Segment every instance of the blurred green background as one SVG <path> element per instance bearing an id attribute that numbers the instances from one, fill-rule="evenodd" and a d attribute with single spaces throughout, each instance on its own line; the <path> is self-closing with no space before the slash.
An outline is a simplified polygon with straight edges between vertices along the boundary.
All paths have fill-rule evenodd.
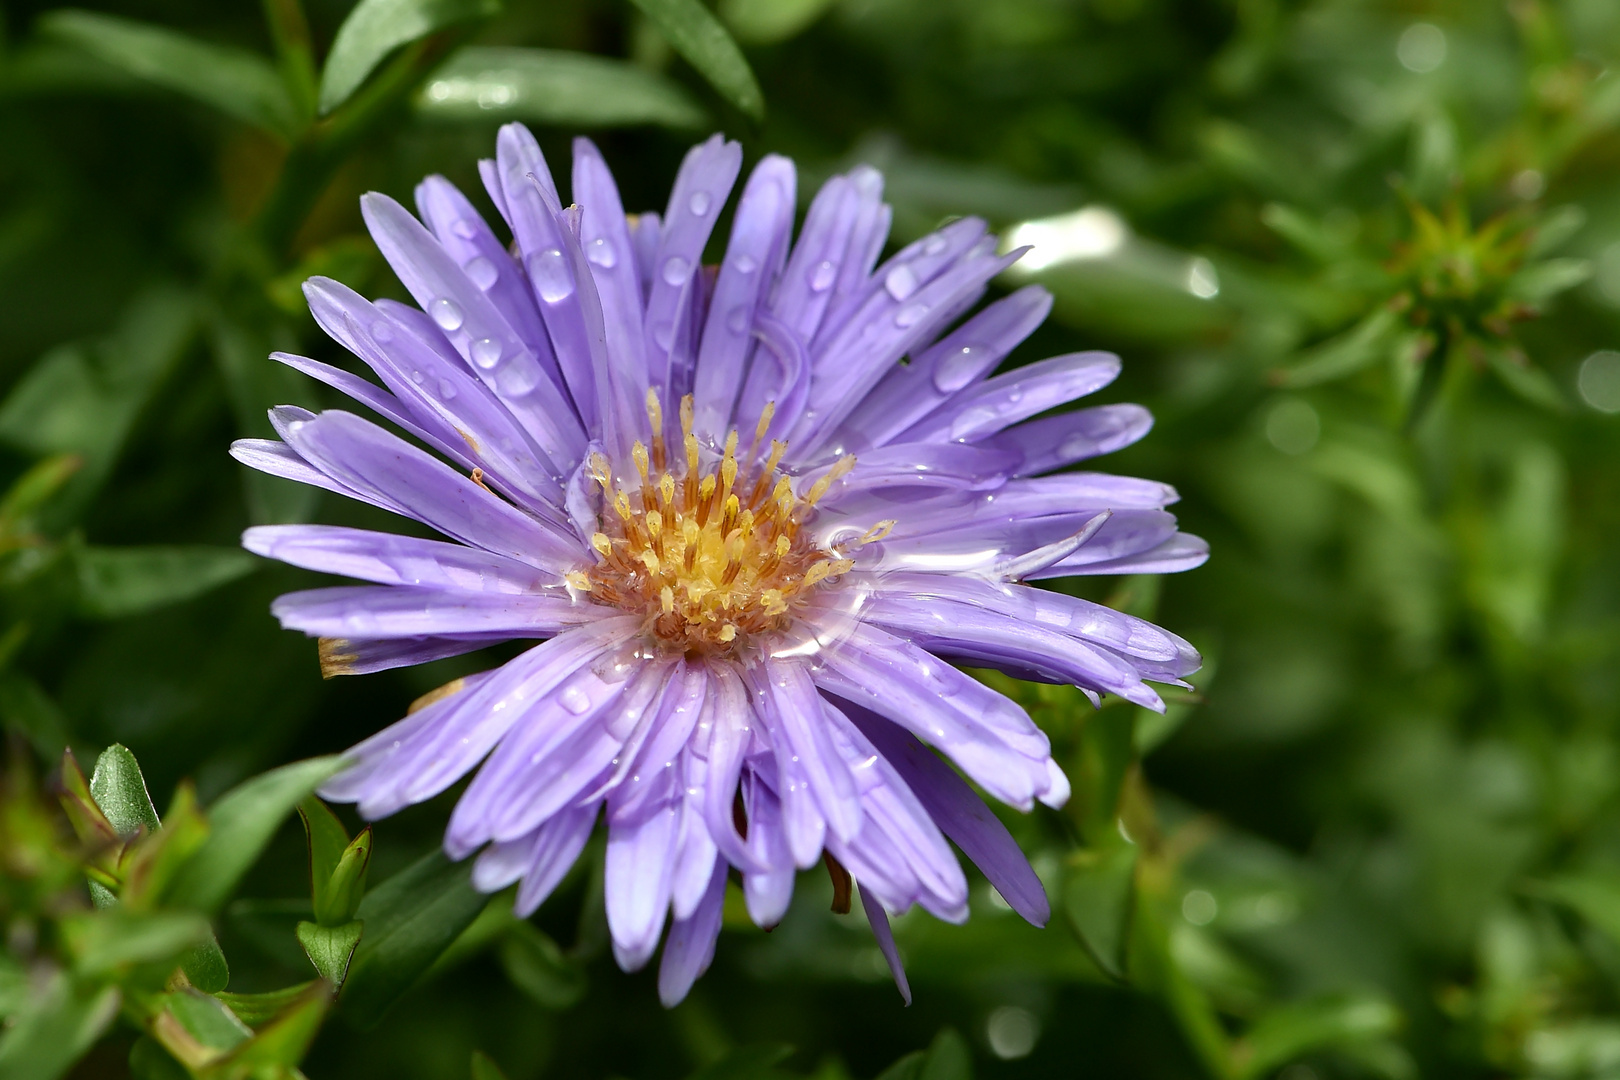
<path id="1" fill-rule="evenodd" d="M 345 362 L 302 310 L 299 281 L 326 272 L 371 295 L 403 295 L 361 229 L 357 196 L 375 188 L 405 200 L 422 174 L 444 172 L 495 219 L 475 172 L 501 122 L 526 120 L 564 176 L 574 134 L 598 140 L 632 209 L 661 209 L 684 148 L 713 130 L 798 160 L 805 201 L 821 178 L 860 160 L 885 170 L 899 244 L 955 215 L 980 214 L 1038 252 L 998 287 L 1041 281 L 1058 297 L 1054 317 L 1012 362 L 1099 346 L 1120 352 L 1126 371 L 1098 400 L 1142 402 L 1158 417 L 1151 437 L 1102 466 L 1176 484 L 1183 527 L 1211 541 L 1210 563 L 1173 579 L 1084 580 L 1077 588 L 1192 638 L 1207 666 L 1164 718 L 1113 702 L 1097 713 L 1062 688 L 1012 688 L 1051 734 L 1077 790 L 1068 810 L 1005 815 L 1055 900 L 1049 928 L 1027 928 L 978 881 L 967 927 L 910 914 L 895 924 L 917 1000 L 903 1009 L 861 918 L 829 914 L 825 876 L 805 874 L 791 915 L 770 935 L 728 918 L 713 969 L 677 1010 L 659 1008 L 652 974 L 621 975 L 607 951 L 593 854 L 526 928 L 487 916 L 371 1029 L 337 1006 L 301 1066 L 310 1077 L 464 1078 L 475 1049 L 511 1078 L 871 1077 L 953 1028 L 898 1077 L 1620 1077 L 1620 351 L 1620 13 L 1615 0 L 721 0 L 710 10 L 671 0 L 368 0 L 370 31 L 343 0 L 126 0 L 85 11 L 4 0 L 0 63 L 0 489 L 0 710 L 13 756 L 43 778 L 70 744 L 86 767 L 111 742 L 134 750 L 158 807 L 189 776 L 204 803 L 269 767 L 342 749 L 400 716 L 412 698 L 492 658 L 322 683 L 312 642 L 277 629 L 267 603 L 314 577 L 235 552 L 239 530 L 257 520 L 388 524 L 363 508 L 246 474 L 224 452 L 234 436 L 267 434 L 266 406 L 336 404 L 264 357 L 278 347 Z M 240 994 L 312 978 L 291 928 L 309 913 L 308 860 L 296 821 L 285 823 L 214 925 Z M 374 883 L 437 846 L 448 796 L 377 826 Z M 18 934 L 55 916 L 10 889 L 0 1012 L 27 1013 L 20 963 L 69 963 Z M 137 1025 L 112 1023 L 70 1075 L 125 1077 Z M 136 1056 L 136 1075 L 169 1077 L 175 1064 Z M 791 1045 L 787 1059 L 744 1048 Z"/>

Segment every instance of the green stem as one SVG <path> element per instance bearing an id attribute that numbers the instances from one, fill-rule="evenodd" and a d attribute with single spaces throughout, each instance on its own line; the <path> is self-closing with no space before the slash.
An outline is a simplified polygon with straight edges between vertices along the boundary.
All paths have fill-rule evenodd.
<path id="1" fill-rule="evenodd" d="M 312 45 L 307 22 L 300 0 L 263 0 L 263 7 L 285 83 L 301 117 L 307 120 L 314 118 L 318 88 Z"/>
<path id="2" fill-rule="evenodd" d="M 453 30 L 432 35 L 408 46 L 338 112 L 311 125 L 290 150 L 280 177 L 257 217 L 252 228 L 273 260 L 282 260 L 315 203 L 354 148 L 406 108 L 410 94 L 460 39 L 460 34 Z"/>

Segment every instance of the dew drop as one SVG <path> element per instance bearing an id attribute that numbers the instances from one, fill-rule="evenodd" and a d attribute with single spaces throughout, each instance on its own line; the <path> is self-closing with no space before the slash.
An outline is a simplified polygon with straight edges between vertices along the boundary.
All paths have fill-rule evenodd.
<path id="1" fill-rule="evenodd" d="M 514 363 L 507 365 L 497 372 L 495 378 L 495 387 L 499 393 L 508 397 L 522 397 L 532 392 L 538 384 L 538 365 L 532 363 L 528 364 Z"/>
<path id="2" fill-rule="evenodd" d="M 559 700 L 565 709 L 574 715 L 582 715 L 589 710 L 591 703 L 589 698 L 578 686 L 569 686 L 563 690 L 559 696 Z"/>
<path id="3" fill-rule="evenodd" d="M 574 283 L 560 250 L 553 248 L 540 251 L 528 260 L 528 270 L 541 297 L 546 303 L 556 303 L 569 297 L 574 291 Z"/>
<path id="4" fill-rule="evenodd" d="M 901 309 L 894 317 L 895 326 L 903 329 L 913 326 L 925 316 L 929 308 L 924 304 L 913 304 Z"/>
<path id="5" fill-rule="evenodd" d="M 424 385 L 426 381 L 426 378 L 420 370 L 413 370 L 412 375 L 412 380 L 418 385 Z"/>
<path id="6" fill-rule="evenodd" d="M 472 239 L 476 236 L 477 231 L 474 223 L 467 219 L 458 219 L 451 226 L 451 231 L 454 235 L 463 239 Z"/>
<path id="7" fill-rule="evenodd" d="M 937 255 L 946 248 L 947 242 L 944 237 L 935 233 L 926 240 L 922 249 L 924 254 L 931 256 Z"/>
<path id="8" fill-rule="evenodd" d="M 741 253 L 732 260 L 732 266 L 738 272 L 745 275 L 751 274 L 756 270 L 758 265 L 755 259 L 746 253 Z"/>
<path id="9" fill-rule="evenodd" d="M 496 282 L 499 276 L 497 268 L 492 261 L 483 256 L 478 256 L 469 261 L 464 268 L 465 273 L 475 286 L 484 291 L 489 290 Z"/>
<path id="10" fill-rule="evenodd" d="M 673 323 L 663 322 L 654 327 L 653 336 L 655 342 L 659 348 L 668 351 L 671 347 L 673 342 L 674 328 Z"/>
<path id="11" fill-rule="evenodd" d="M 980 434 L 1000 418 L 1000 410 L 993 407 L 980 405 L 966 410 L 956 417 L 951 426 L 949 436 L 953 440 L 961 440 Z"/>
<path id="12" fill-rule="evenodd" d="M 435 323 L 444 331 L 451 332 L 460 328 L 464 321 L 464 315 L 460 307 L 452 300 L 448 298 L 438 298 L 429 304 L 429 313 Z"/>
<path id="13" fill-rule="evenodd" d="M 915 274 L 908 265 L 901 265 L 894 268 L 886 275 L 884 285 L 886 290 L 892 298 L 898 301 L 904 301 L 916 291 L 918 284 Z"/>
<path id="14" fill-rule="evenodd" d="M 379 320 L 372 325 L 372 336 L 378 343 L 385 344 L 391 342 L 394 338 L 394 330 L 388 322 Z"/>
<path id="15" fill-rule="evenodd" d="M 748 309 L 744 306 L 738 306 L 727 315 L 726 327 L 734 334 L 741 334 L 747 329 L 750 314 Z"/>
<path id="16" fill-rule="evenodd" d="M 1090 453 L 1094 446 L 1093 441 L 1083 434 L 1076 433 L 1071 435 L 1061 443 L 1058 449 L 1059 456 L 1069 460 L 1077 459 Z"/>
<path id="17" fill-rule="evenodd" d="M 712 199 L 709 193 L 704 191 L 699 191 L 692 194 L 688 202 L 691 213 L 700 217 L 707 214 L 712 204 Z"/>
<path id="18" fill-rule="evenodd" d="M 617 262 L 616 254 L 612 245 L 606 237 L 598 237 L 587 246 L 586 257 L 594 265 L 610 270 Z"/>
<path id="19" fill-rule="evenodd" d="M 824 260 L 815 266 L 810 277 L 810 288 L 815 292 L 823 292 L 830 288 L 834 282 L 837 274 L 837 269 L 832 262 Z"/>
<path id="20" fill-rule="evenodd" d="M 661 275 L 665 282 L 672 286 L 679 287 L 685 284 L 691 272 L 691 264 L 682 257 L 674 256 L 665 261 Z"/>
<path id="21" fill-rule="evenodd" d="M 457 390 L 453 383 L 446 379 L 441 379 L 439 386 L 439 394 L 441 398 L 446 401 L 453 400 L 457 394 Z"/>
<path id="22" fill-rule="evenodd" d="M 936 365 L 933 378 L 935 386 L 941 393 L 954 393 L 966 385 L 977 373 L 981 365 L 981 348 L 969 345 L 946 355 Z"/>
<path id="23" fill-rule="evenodd" d="M 470 347 L 471 358 L 476 365 L 487 370 L 492 368 L 500 361 L 503 351 L 502 342 L 492 338 L 482 338 L 473 342 Z"/>

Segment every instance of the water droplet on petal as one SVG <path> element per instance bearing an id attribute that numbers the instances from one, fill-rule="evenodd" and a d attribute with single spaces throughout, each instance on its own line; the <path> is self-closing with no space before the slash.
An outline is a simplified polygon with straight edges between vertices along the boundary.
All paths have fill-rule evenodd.
<path id="1" fill-rule="evenodd" d="M 813 292 L 823 292 L 830 288 L 836 279 L 837 269 L 832 262 L 824 260 L 816 265 L 811 274 L 809 284 Z"/>
<path id="2" fill-rule="evenodd" d="M 586 252 L 587 259 L 594 265 L 607 269 L 613 268 L 617 261 L 616 254 L 612 245 L 606 237 L 599 237 L 589 243 Z"/>
<path id="3" fill-rule="evenodd" d="M 901 309 L 895 316 L 894 322 L 897 327 L 903 329 L 915 325 L 929 311 L 926 304 L 913 304 Z"/>
<path id="4" fill-rule="evenodd" d="M 560 250 L 553 248 L 541 251 L 530 257 L 527 264 L 530 275 L 542 299 L 548 303 L 556 303 L 569 297 L 574 292 L 574 282 Z"/>
<path id="5" fill-rule="evenodd" d="M 473 342 L 470 347 L 471 358 L 476 365 L 487 370 L 492 368 L 500 361 L 503 351 L 502 342 L 492 338 L 482 338 Z"/>
<path id="6" fill-rule="evenodd" d="M 373 324 L 371 332 L 374 340 L 381 344 L 391 343 L 394 337 L 394 330 L 388 322 L 380 320 Z"/>
<path id="7" fill-rule="evenodd" d="M 1000 417 L 1000 410 L 993 407 L 981 405 L 969 408 L 956 417 L 951 426 L 949 436 L 953 440 L 965 439 L 982 433 L 988 427 L 995 424 Z"/>
<path id="8" fill-rule="evenodd" d="M 660 349 L 667 351 L 671 348 L 673 341 L 674 327 L 673 323 L 663 322 L 654 327 L 653 334 L 654 340 Z"/>
<path id="9" fill-rule="evenodd" d="M 460 328 L 464 321 L 464 314 L 459 306 L 452 300 L 448 298 L 440 298 L 431 302 L 429 306 L 429 313 L 435 323 L 446 332 L 452 332 Z"/>
<path id="10" fill-rule="evenodd" d="M 946 248 L 947 242 L 943 236 L 935 234 L 929 237 L 925 242 L 922 250 L 924 254 L 932 256 L 937 255 Z"/>
<path id="11" fill-rule="evenodd" d="M 712 199 L 708 192 L 699 191 L 692 194 L 688 202 L 691 213 L 700 217 L 706 215 L 712 203 Z"/>
<path id="12" fill-rule="evenodd" d="M 682 257 L 674 256 L 665 261 L 662 272 L 663 280 L 671 286 L 678 287 L 684 285 L 691 272 L 691 264 Z"/>
<path id="13" fill-rule="evenodd" d="M 439 394 L 441 398 L 446 401 L 453 400 L 457 394 L 457 390 L 454 384 L 447 379 L 441 379 L 439 385 Z"/>
<path id="14" fill-rule="evenodd" d="M 727 315 L 726 326 L 732 333 L 741 334 L 746 330 L 749 322 L 750 312 L 745 306 L 738 306 Z"/>
<path id="15" fill-rule="evenodd" d="M 489 290 L 496 282 L 499 276 L 498 269 L 492 261 L 483 256 L 478 256 L 468 262 L 465 266 L 464 271 L 475 286 L 484 291 Z"/>
<path id="16" fill-rule="evenodd" d="M 740 253 L 732 260 L 732 265 L 737 272 L 744 274 L 752 274 L 757 268 L 757 263 L 755 259 L 746 253 Z"/>
<path id="17" fill-rule="evenodd" d="M 884 283 L 885 288 L 892 298 L 898 301 L 904 301 L 916 291 L 918 284 L 915 274 L 909 266 L 903 264 L 894 268 L 886 275 Z"/>
<path id="18" fill-rule="evenodd" d="M 1062 442 L 1058 450 L 1060 456 L 1067 459 L 1076 459 L 1089 453 L 1094 447 L 1093 440 L 1082 434 L 1076 433 L 1071 435 Z"/>
<path id="19" fill-rule="evenodd" d="M 508 364 L 495 373 L 495 388 L 501 394 L 508 397 L 522 397 L 533 391 L 539 383 L 538 365 L 531 362 L 529 364 L 515 363 Z"/>
<path id="20" fill-rule="evenodd" d="M 969 383 L 981 366 L 981 351 L 978 347 L 969 345 L 947 355 L 940 359 L 935 368 L 933 379 L 936 388 L 943 393 L 954 393 Z"/>
<path id="21" fill-rule="evenodd" d="M 591 705 L 590 698 L 578 686 L 569 686 L 560 693 L 559 700 L 565 709 L 575 715 L 582 715 L 589 710 Z"/>
<path id="22" fill-rule="evenodd" d="M 421 385 L 425 384 L 426 378 L 420 370 L 413 370 L 412 375 L 412 379 L 417 385 Z"/>
<path id="23" fill-rule="evenodd" d="M 451 231 L 454 235 L 463 239 L 471 239 L 475 237 L 477 231 L 474 223 L 466 219 L 458 219 L 451 226 Z"/>

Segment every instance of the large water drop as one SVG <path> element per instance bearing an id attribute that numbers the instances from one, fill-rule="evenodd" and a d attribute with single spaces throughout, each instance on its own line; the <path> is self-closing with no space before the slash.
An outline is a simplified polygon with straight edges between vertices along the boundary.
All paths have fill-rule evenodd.
<path id="1" fill-rule="evenodd" d="M 492 338 L 482 338 L 473 342 L 470 347 L 470 357 L 476 365 L 487 370 L 493 368 L 501 359 L 503 352 L 503 345 L 499 340 Z"/>
<path id="2" fill-rule="evenodd" d="M 553 248 L 540 251 L 528 259 L 528 270 L 537 290 L 546 303 L 556 303 L 569 297 L 574 292 L 574 283 L 561 250 Z"/>
<path id="3" fill-rule="evenodd" d="M 662 276 L 665 282 L 672 286 L 679 287 L 685 284 L 691 272 L 691 264 L 683 258 L 678 256 L 673 256 L 665 261 L 662 271 Z"/>
<path id="4" fill-rule="evenodd" d="M 461 308 L 452 300 L 448 298 L 438 298 L 429 304 L 429 313 L 434 322 L 445 332 L 452 332 L 460 328 L 464 322 L 464 314 Z"/>
<path id="5" fill-rule="evenodd" d="M 481 290 L 486 291 L 493 287 L 498 279 L 499 273 L 497 268 L 491 260 L 483 256 L 478 256 L 469 261 L 463 269 L 474 285 Z"/>
<path id="6" fill-rule="evenodd" d="M 936 388 L 943 393 L 954 393 L 967 385 L 982 367 L 982 352 L 978 346 L 967 345 L 940 358 L 936 365 L 933 378 Z"/>
<path id="7" fill-rule="evenodd" d="M 894 268 L 885 276 L 884 287 L 891 297 L 898 301 L 904 301 L 914 293 L 918 286 L 916 275 L 908 265 L 903 264 Z"/>
<path id="8" fill-rule="evenodd" d="M 824 260 L 815 266 L 810 276 L 810 288 L 815 292 L 824 292 L 833 285 L 837 275 L 837 269 L 832 262 Z"/>
<path id="9" fill-rule="evenodd" d="M 586 257 L 592 264 L 605 269 L 610 269 L 616 265 L 617 259 L 615 251 L 610 241 L 604 237 L 600 237 L 591 241 L 586 247 Z"/>

